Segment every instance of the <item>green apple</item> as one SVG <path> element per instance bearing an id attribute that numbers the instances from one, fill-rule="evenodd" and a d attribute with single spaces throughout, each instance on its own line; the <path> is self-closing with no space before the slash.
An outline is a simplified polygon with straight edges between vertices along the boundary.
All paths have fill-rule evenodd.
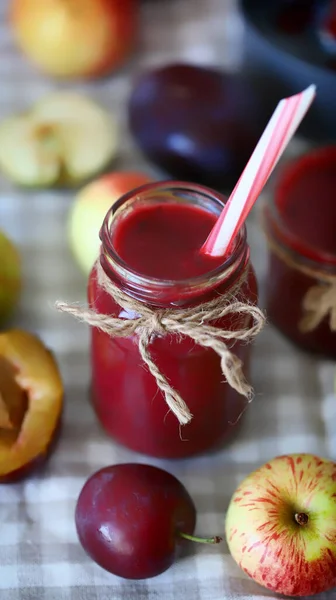
<path id="1" fill-rule="evenodd" d="M 153 180 L 145 173 L 133 171 L 126 171 L 124 172 L 114 172 L 103 176 L 86 186 L 77 194 L 69 214 L 68 225 L 68 231 L 69 241 L 73 256 L 84 273 L 88 275 L 99 253 L 100 243 L 99 232 L 108 211 L 117 200 L 126 193 Z"/>
<path id="2" fill-rule="evenodd" d="M 16 306 L 20 295 L 21 287 L 21 263 L 19 254 L 14 244 L 4 233 L 0 231 L 0 325 L 6 321 L 10 317 Z"/>
<path id="3" fill-rule="evenodd" d="M 118 140 L 116 122 L 106 111 L 91 100 L 78 94 L 69 92 L 60 92 L 48 96 L 34 106 L 26 113 L 9 117 L 0 124 L 0 168 L 16 184 L 28 187 L 50 187 L 60 184 L 77 185 L 100 172 L 116 157 Z"/>
<path id="4" fill-rule="evenodd" d="M 277 457 L 251 474 L 241 483 L 231 499 L 226 519 L 226 537 L 231 554 L 243 571 L 261 585 L 277 593 L 292 596 L 313 595 L 336 587 L 336 463 L 308 454 L 295 454 Z"/>

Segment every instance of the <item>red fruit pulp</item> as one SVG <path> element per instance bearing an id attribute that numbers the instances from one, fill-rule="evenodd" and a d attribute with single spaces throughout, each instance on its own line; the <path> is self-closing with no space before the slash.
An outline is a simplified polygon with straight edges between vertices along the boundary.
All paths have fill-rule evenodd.
<path id="1" fill-rule="evenodd" d="M 92 475 L 84 485 L 77 502 L 75 518 L 78 535 L 82 546 L 95 562 L 108 571 L 123 578 L 138 579 L 153 577 L 169 568 L 174 561 L 176 545 L 181 539 L 178 532 L 193 534 L 196 520 L 195 508 L 190 496 L 182 484 L 172 475 L 162 469 L 142 464 L 121 464 L 104 468 Z"/>
<path id="2" fill-rule="evenodd" d="M 177 458 L 201 452 L 217 444 L 235 430 L 234 426 L 246 406 L 246 399 L 241 396 L 224 381 L 219 356 L 211 349 L 199 346 L 191 338 L 172 335 L 157 336 L 151 341 L 150 351 L 158 367 L 186 402 L 193 417 L 190 423 L 181 428 L 175 415 L 171 412 L 151 373 L 144 367 L 135 338 L 113 338 L 94 327 L 91 346 L 93 403 L 100 421 L 109 434 L 121 443 L 137 451 L 158 457 Z M 206 281 L 210 271 L 221 264 L 223 259 L 200 256 L 199 250 L 211 229 L 216 218 L 214 214 L 197 206 L 176 201 L 164 205 L 153 200 L 146 208 L 136 208 L 117 224 L 112 235 L 113 245 L 127 266 L 142 274 L 154 276 L 162 282 L 171 277 L 175 283 L 167 290 L 163 287 L 147 296 L 158 302 L 158 293 L 169 294 L 169 301 L 159 305 L 165 308 L 185 306 L 190 302 L 182 285 L 182 280 L 198 275 Z M 96 272 L 92 270 L 88 288 L 89 304 L 99 313 L 130 318 L 97 283 Z M 241 289 L 241 300 L 255 304 L 257 297 L 257 287 L 254 272 L 250 266 L 249 277 Z M 245 317 L 228 315 L 215 324 L 225 331 L 246 326 Z M 250 348 L 246 343 L 236 342 L 230 348 L 244 362 L 247 375 Z M 204 293 L 198 284 L 193 290 L 192 302 L 204 302 Z M 227 279 L 209 294 L 225 292 L 229 285 Z"/>

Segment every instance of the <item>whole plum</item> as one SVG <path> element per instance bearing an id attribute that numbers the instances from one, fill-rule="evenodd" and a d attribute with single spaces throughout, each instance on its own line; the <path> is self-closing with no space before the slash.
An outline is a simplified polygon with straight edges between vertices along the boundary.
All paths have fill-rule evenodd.
<path id="1" fill-rule="evenodd" d="M 176 547 L 183 539 L 201 543 L 216 544 L 221 541 L 221 537 L 201 538 L 192 536 L 197 518 L 194 503 L 182 483 L 168 472 L 150 465 L 128 463 L 106 467 L 95 473 L 87 480 L 79 496 L 75 513 L 76 526 L 80 542 L 90 557 L 103 568 L 114 574 L 127 579 L 140 579 L 152 577 L 161 573 L 170 567 L 174 561 Z"/>
<path id="2" fill-rule="evenodd" d="M 235 75 L 208 68 L 183 64 L 172 64 L 143 74 L 135 85 L 129 101 L 129 124 L 136 141 L 143 152 L 151 161 L 174 177 L 224 189 L 232 188 L 237 181 L 257 143 L 268 117 L 261 114 L 261 107 L 249 82 Z"/>
<path id="3" fill-rule="evenodd" d="M 140 579 L 154 576 L 168 569 L 174 561 L 175 549 L 180 532 L 192 534 L 195 526 L 196 514 L 193 502 L 185 488 L 174 476 L 159 468 L 141 464 L 120 464 L 104 468 L 91 476 L 85 484 L 78 499 L 75 517 L 77 530 L 80 541 L 87 553 L 102 567 L 116 575 L 126 578 Z"/>

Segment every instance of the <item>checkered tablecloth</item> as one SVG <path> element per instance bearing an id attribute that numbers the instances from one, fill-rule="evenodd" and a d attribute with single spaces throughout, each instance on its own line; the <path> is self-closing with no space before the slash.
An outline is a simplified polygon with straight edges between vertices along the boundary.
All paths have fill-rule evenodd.
<path id="1" fill-rule="evenodd" d="M 24 293 L 15 324 L 37 332 L 56 354 L 61 369 L 66 391 L 64 424 L 60 443 L 43 473 L 22 483 L 0 487 L 0 600 L 258 600 L 275 597 L 245 577 L 233 561 L 224 543 L 218 547 L 194 546 L 193 551 L 161 576 L 148 581 L 136 582 L 124 581 L 105 572 L 88 559 L 77 540 L 73 516 L 77 496 L 86 478 L 99 467 L 119 462 L 147 460 L 113 444 L 99 428 L 88 399 L 90 374 L 88 356 L 88 330 L 52 309 L 56 298 L 85 301 L 85 281 L 73 261 L 67 244 L 66 221 L 73 194 L 60 191 L 29 193 L 19 191 L 2 177 L 0 183 L 0 226 L 16 241 L 22 252 L 24 272 Z M 336 458 L 336 403 L 332 392 L 334 367 L 298 352 L 268 326 L 256 342 L 253 357 L 253 380 L 257 395 L 246 415 L 238 437 L 223 451 L 192 460 L 174 461 L 147 461 L 160 465 L 175 474 L 186 486 L 196 503 L 198 514 L 197 531 L 199 535 L 220 534 L 223 530 L 224 516 L 231 495 L 239 481 L 250 471 L 277 454 L 306 451 Z M 229 0 L 148 0 L 142 3 L 142 29 L 139 50 L 129 65 L 109 79 L 91 84 L 60 84 L 38 74 L 15 48 L 6 19 L 7 1 L 2 0 L 0 32 L 0 117 L 25 107 L 53 89 L 70 87 L 84 91 L 118 114 L 123 132 L 119 166 L 124 169 L 136 167 L 150 171 L 150 166 L 141 158 L 127 132 L 125 122 L 125 102 L 131 86 L 132 76 L 141 67 L 183 59 L 231 68 L 239 64 L 242 32 L 234 3 Z M 262 290 L 266 264 L 264 244 L 256 218 L 252 216 L 248 226 L 253 258 Z M 325 600 L 335 598 L 335 592 L 318 598 Z"/>

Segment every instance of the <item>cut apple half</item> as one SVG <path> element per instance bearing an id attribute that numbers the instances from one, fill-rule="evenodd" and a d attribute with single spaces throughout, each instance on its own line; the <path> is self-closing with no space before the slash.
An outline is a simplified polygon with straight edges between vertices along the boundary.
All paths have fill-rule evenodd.
<path id="1" fill-rule="evenodd" d="M 37 337 L 25 331 L 14 329 L 0 334 L 0 480 L 24 470 L 46 454 L 53 440 L 59 425 L 63 403 L 63 386 L 60 374 L 55 360 L 50 352 Z"/>
<path id="2" fill-rule="evenodd" d="M 17 184 L 26 187 L 49 187 L 59 184 L 75 185 L 87 180 L 100 172 L 110 164 L 117 154 L 118 135 L 116 122 L 106 111 L 91 100 L 78 94 L 67 92 L 50 95 L 35 105 L 30 111 L 23 115 L 11 116 L 0 125 L 0 166 L 5 174 Z"/>

